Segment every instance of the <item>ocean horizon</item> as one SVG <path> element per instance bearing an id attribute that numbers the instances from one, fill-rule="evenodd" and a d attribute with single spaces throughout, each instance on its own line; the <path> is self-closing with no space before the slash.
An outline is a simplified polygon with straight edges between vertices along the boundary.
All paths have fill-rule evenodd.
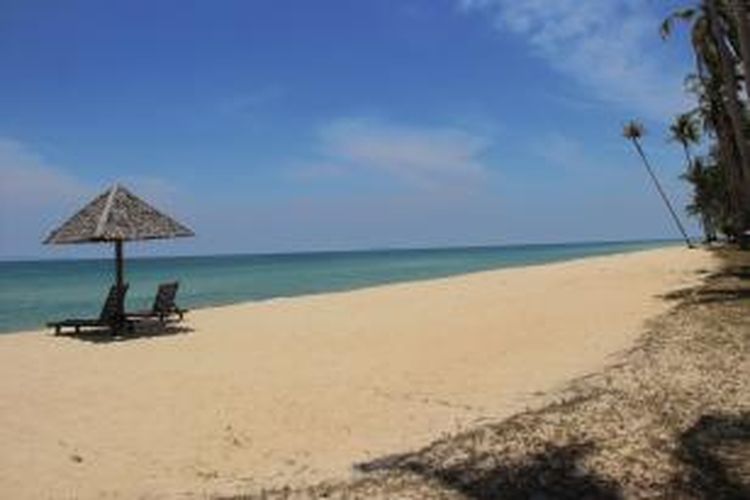
<path id="1" fill-rule="evenodd" d="M 329 251 L 318 251 L 295 253 L 233 254 L 195 256 L 135 257 L 126 259 L 126 280 L 130 285 L 126 301 L 126 310 L 149 308 L 158 283 L 177 280 L 181 283 L 177 301 L 182 307 L 198 308 L 330 292 L 344 291 L 386 284 L 438 278 L 489 270 L 555 262 L 587 257 L 629 252 L 680 244 L 673 240 L 641 240 L 635 241 L 505 245 L 432 248 Z M 0 260 L 0 333 L 39 329 L 48 321 L 74 317 L 96 317 L 113 278 L 113 259 L 100 258 L 66 259 Z"/>

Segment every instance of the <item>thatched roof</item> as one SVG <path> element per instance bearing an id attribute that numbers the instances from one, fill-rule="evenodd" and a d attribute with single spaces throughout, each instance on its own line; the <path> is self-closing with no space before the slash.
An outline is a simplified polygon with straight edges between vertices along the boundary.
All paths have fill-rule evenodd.
<path id="1" fill-rule="evenodd" d="M 101 194 L 48 236 L 44 244 L 61 244 L 90 242 L 142 240 L 194 236 L 191 230 L 155 209 L 123 187 L 115 185 L 107 191 Z"/>

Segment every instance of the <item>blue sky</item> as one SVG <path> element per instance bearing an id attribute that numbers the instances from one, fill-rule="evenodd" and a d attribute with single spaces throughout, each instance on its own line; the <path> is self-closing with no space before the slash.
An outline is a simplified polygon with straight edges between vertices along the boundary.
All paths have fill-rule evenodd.
<path id="1" fill-rule="evenodd" d="M 110 249 L 48 248 L 39 245 L 43 236 L 88 199 L 118 180 L 193 228 L 199 236 L 190 240 L 132 245 L 135 253 L 177 253 L 258 252 L 675 237 L 673 226 L 631 149 L 618 135 L 622 122 L 641 117 L 650 132 L 645 145 L 676 204 L 685 205 L 686 187 L 676 178 L 682 168 L 680 150 L 666 142 L 666 122 L 689 104 L 681 88 L 691 62 L 683 36 L 663 44 L 656 30 L 670 3 L 645 0 L 364 0 L 132 1 L 126 2 L 5 0 L 0 23 L 0 257 L 97 255 Z"/>

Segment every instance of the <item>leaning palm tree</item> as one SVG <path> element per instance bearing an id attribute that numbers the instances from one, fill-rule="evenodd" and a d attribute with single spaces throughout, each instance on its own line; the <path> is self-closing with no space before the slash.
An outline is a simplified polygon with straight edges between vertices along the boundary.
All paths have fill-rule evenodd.
<path id="1" fill-rule="evenodd" d="M 676 213 L 666 195 L 651 166 L 641 146 L 640 141 L 645 132 L 644 127 L 639 123 L 635 121 L 631 121 L 623 127 L 623 137 L 632 142 L 642 160 L 645 167 L 650 177 L 684 239 L 686 244 L 689 248 L 693 248 L 692 244 L 689 239 L 685 230 Z"/>

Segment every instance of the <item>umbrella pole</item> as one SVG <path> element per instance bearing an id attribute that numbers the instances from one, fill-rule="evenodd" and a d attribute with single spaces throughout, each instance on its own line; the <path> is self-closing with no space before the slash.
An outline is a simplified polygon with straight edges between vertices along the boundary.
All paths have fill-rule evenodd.
<path id="1" fill-rule="evenodd" d="M 117 314 L 115 327 L 115 331 L 119 332 L 123 325 L 125 317 L 124 308 L 124 297 L 123 293 L 124 283 L 123 274 L 124 276 L 123 249 L 123 240 L 115 240 L 115 263 L 117 294 Z"/>

